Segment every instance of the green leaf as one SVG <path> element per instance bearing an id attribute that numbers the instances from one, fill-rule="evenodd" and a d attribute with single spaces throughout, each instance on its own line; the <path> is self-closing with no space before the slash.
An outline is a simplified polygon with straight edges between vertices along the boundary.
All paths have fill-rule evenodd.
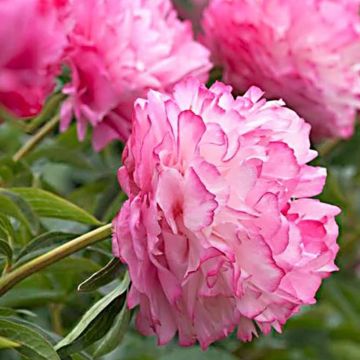
<path id="1" fill-rule="evenodd" d="M 4 307 L 0 307 L 0 317 L 16 316 L 16 310 L 9 308 Z"/>
<path id="2" fill-rule="evenodd" d="M 92 358 L 89 354 L 82 352 L 83 353 L 79 353 L 73 354 L 70 356 L 61 357 L 62 360 L 93 360 L 93 356 Z"/>
<path id="3" fill-rule="evenodd" d="M 34 306 L 38 307 L 47 304 L 51 302 L 56 303 L 60 302 L 64 300 L 64 292 L 60 290 L 44 289 L 33 287 L 35 288 L 17 288 L 16 291 L 11 291 L 0 297 L 0 306 L 7 307 L 30 307 Z"/>
<path id="4" fill-rule="evenodd" d="M 0 336 L 4 337 L 20 345 L 16 349 L 20 354 L 31 360 L 35 359 L 40 360 L 60 360 L 60 359 L 53 347 L 44 337 L 32 329 L 28 327 L 10 320 L 6 319 L 0 318 Z"/>
<path id="5" fill-rule="evenodd" d="M 7 215 L 16 219 L 26 227 L 30 232 L 34 234 L 38 231 L 39 223 L 37 218 L 29 204 L 20 197 L 4 189 L 0 189 L 0 213 Z"/>
<path id="6" fill-rule="evenodd" d="M 126 292 L 130 282 L 128 274 L 126 274 L 121 284 L 111 292 L 92 306 L 84 315 L 82 318 L 72 331 L 62 340 L 55 347 L 60 355 L 61 356 L 69 355 L 75 352 L 79 352 L 103 337 L 111 327 L 114 321 L 114 314 L 118 313 L 125 301 L 124 293 Z"/>
<path id="7" fill-rule="evenodd" d="M 12 243 L 15 239 L 15 235 L 14 230 L 8 217 L 5 216 L 0 214 L 0 238 L 6 239 L 9 243 Z"/>
<path id="8" fill-rule="evenodd" d="M 72 360 L 92 360 L 93 358 L 89 355 L 85 353 L 76 353 L 78 354 L 74 354 L 71 356 Z"/>
<path id="9" fill-rule="evenodd" d="M 123 268 L 118 258 L 113 258 L 110 262 L 97 272 L 92 275 L 78 286 L 78 291 L 85 292 L 93 291 L 111 282 L 121 274 Z"/>
<path id="10" fill-rule="evenodd" d="M 34 162 L 39 159 L 45 158 L 53 162 L 58 163 L 62 163 L 73 166 L 79 169 L 90 169 L 90 164 L 86 157 L 77 151 L 69 149 L 64 146 L 60 146 L 56 144 L 51 144 L 38 149 L 33 152 L 28 156 L 27 161 Z"/>
<path id="11" fill-rule="evenodd" d="M 14 162 L 10 156 L 6 156 L 4 157 L 0 157 L 0 183 L 3 187 L 20 186 L 27 186 L 31 184 L 32 178 L 31 170 L 27 165 L 22 162 Z M 10 153 L 14 153 L 20 145 L 19 143 L 15 147 Z M 0 135 L 0 144 L 2 140 Z M 2 124 L 2 131 L 4 127 Z"/>
<path id="12" fill-rule="evenodd" d="M 15 348 L 20 346 L 21 345 L 17 342 L 11 340 L 7 338 L 0 336 L 0 350 L 2 349 L 11 348 Z"/>
<path id="13" fill-rule="evenodd" d="M 129 324 L 131 312 L 128 307 L 125 303 L 121 311 L 116 317 L 114 321 L 113 325 L 106 335 L 101 339 L 99 343 L 96 347 L 96 350 L 94 354 L 96 357 L 99 357 L 109 353 L 116 349 L 122 341 Z"/>
<path id="14" fill-rule="evenodd" d="M 29 204 L 29 203 L 20 196 L 10 191 L 4 189 L 0 189 L 0 194 L 1 194 L 9 198 L 20 210 L 29 223 L 29 227 L 32 233 L 35 234 L 39 231 L 40 224 L 38 218 Z"/>
<path id="15" fill-rule="evenodd" d="M 20 309 L 14 309 L 6 307 L 0 307 L 0 317 L 15 317 L 19 315 L 31 317 L 36 317 L 36 314 L 28 310 Z"/>
<path id="16" fill-rule="evenodd" d="M 28 243 L 19 253 L 16 258 L 17 262 L 20 258 L 22 261 L 15 263 L 16 266 L 20 264 L 44 253 L 48 251 L 53 246 L 61 244 L 66 241 L 76 238 L 78 234 L 59 232 L 53 231 L 55 232 L 47 232 L 38 236 Z"/>
<path id="17" fill-rule="evenodd" d="M 10 264 L 12 263 L 13 252 L 11 247 L 8 243 L 8 242 L 2 239 L 0 239 L 0 257 L 3 256 L 5 256 L 7 260 L 7 263 Z"/>
<path id="18" fill-rule="evenodd" d="M 12 188 L 11 191 L 19 195 L 27 201 L 31 205 L 35 212 L 37 214 L 41 217 L 45 217 L 69 220 L 91 225 L 100 225 L 101 223 L 93 216 L 84 210 L 70 202 L 58 196 L 44 190 L 36 188 Z"/>

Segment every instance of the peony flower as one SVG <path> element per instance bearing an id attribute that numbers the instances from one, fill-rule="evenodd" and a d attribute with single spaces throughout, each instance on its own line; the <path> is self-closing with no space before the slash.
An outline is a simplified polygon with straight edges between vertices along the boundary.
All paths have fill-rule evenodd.
<path id="1" fill-rule="evenodd" d="M 93 143 L 96 150 L 100 150 L 110 141 L 114 139 L 126 140 L 130 133 L 132 107 L 136 98 L 145 96 L 149 88 L 169 91 L 173 85 L 186 76 L 193 75 L 202 80 L 206 80 L 210 66 L 208 49 L 193 40 L 190 24 L 178 20 L 169 0 L 90 0 L 85 2 L 74 2 L 71 12 L 75 23 L 74 29 L 70 36 L 70 46 L 67 61 L 72 71 L 73 80 L 64 92 L 70 96 L 62 109 L 61 130 L 68 128 L 73 112 L 77 119 L 78 132 L 80 140 L 84 138 L 88 122 L 94 127 Z"/>
<path id="2" fill-rule="evenodd" d="M 200 22 L 203 11 L 208 4 L 210 0 L 173 0 L 174 5 L 177 10 L 180 17 L 184 19 L 190 19 L 193 24 L 195 31 L 200 31 Z"/>
<path id="3" fill-rule="evenodd" d="M 0 42 L 1 46 L 0 59 L 0 104 L 19 116 L 33 116 L 40 111 L 46 98 L 53 90 L 55 86 L 55 78 L 59 71 L 59 64 L 66 42 L 66 37 L 58 17 L 57 8 L 58 4 L 53 0 L 0 0 L 0 15 L 1 19 L 0 30 Z"/>
<path id="4" fill-rule="evenodd" d="M 204 15 L 203 25 L 207 44 L 212 49 L 216 62 L 224 67 L 224 80 L 230 83 L 239 91 L 245 91 L 250 84 L 261 87 L 270 98 L 283 98 L 290 107 L 312 125 L 312 136 L 316 139 L 327 137 L 349 138 L 353 133 L 356 113 L 360 106 L 360 33 L 359 0 L 220 0 L 212 0 Z"/>
<path id="5" fill-rule="evenodd" d="M 170 96 L 151 90 L 146 99 L 136 100 L 133 117 L 133 131 L 124 150 L 123 164 L 118 173 L 120 183 L 129 198 L 114 221 L 113 253 L 128 265 L 132 284 L 128 297 L 129 308 L 141 305 L 135 324 L 144 335 L 157 334 L 159 344 L 166 344 L 177 332 L 180 345 L 187 346 L 199 342 L 202 348 L 226 336 L 236 328 L 238 338 L 249 342 L 257 332 L 255 324 L 266 334 L 273 328 L 280 332 L 285 322 L 303 305 L 316 303 L 315 294 L 324 278 L 337 268 L 333 262 L 339 248 L 335 242 L 339 231 L 334 218 L 339 212 L 338 208 L 310 198 L 321 192 L 326 178 L 325 169 L 306 165 L 318 155 L 309 146 L 309 126 L 281 101 L 264 101 L 261 90 L 255 87 L 250 88 L 243 97 L 233 98 L 230 87 L 218 82 L 208 89 L 192 78 L 177 85 Z"/>

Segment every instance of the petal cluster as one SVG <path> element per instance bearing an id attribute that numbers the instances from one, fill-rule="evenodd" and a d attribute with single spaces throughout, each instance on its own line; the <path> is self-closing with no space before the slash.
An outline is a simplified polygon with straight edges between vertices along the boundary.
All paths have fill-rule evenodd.
<path id="1" fill-rule="evenodd" d="M 64 32 L 57 11 L 61 0 L 0 0 L 0 42 L 1 46 L 0 57 L 0 104 L 19 116 L 32 116 L 39 112 L 46 98 L 53 90 L 55 86 L 55 78 L 59 71 L 59 65 L 66 43 L 66 36 Z"/>
<path id="2" fill-rule="evenodd" d="M 70 12 L 74 27 L 69 37 L 70 44 L 67 56 L 67 63 L 72 71 L 72 82 L 64 90 L 70 97 L 62 109 L 62 130 L 67 128 L 74 113 L 77 119 L 79 138 L 84 138 L 88 122 L 94 127 L 93 141 L 95 149 L 99 150 L 113 139 L 127 140 L 131 129 L 131 114 L 134 100 L 145 95 L 150 88 L 167 91 L 177 82 L 186 76 L 191 75 L 205 81 L 211 66 L 208 49 L 194 41 L 190 23 L 184 23 L 179 20 L 169 0 L 89 0 L 87 1 L 73 1 Z"/>
<path id="3" fill-rule="evenodd" d="M 270 98 L 283 98 L 287 104 L 312 125 L 312 135 L 316 139 L 327 137 L 338 137 L 347 138 L 353 134 L 356 111 L 360 108 L 360 0 L 212 0 L 203 18 L 203 24 L 206 35 L 206 42 L 211 49 L 218 64 L 224 67 L 224 80 L 230 83 L 239 91 L 244 91 L 251 85 L 260 86 Z"/>
<path id="4" fill-rule="evenodd" d="M 113 253 L 128 265 L 132 284 L 128 299 L 129 308 L 140 305 L 136 326 L 145 335 L 157 334 L 159 344 L 165 344 L 178 334 L 180 345 L 187 346 L 199 342 L 203 348 L 232 332 L 236 328 L 239 339 L 249 341 L 257 331 L 255 324 L 266 334 L 273 328 L 280 332 L 284 322 L 305 304 L 314 304 L 315 294 L 323 279 L 336 269 L 334 261 L 338 248 L 336 241 L 338 229 L 334 218 L 340 209 L 311 198 L 321 192 L 326 178 L 325 169 L 306 165 L 318 154 L 310 149 L 309 136 L 310 126 L 280 101 L 265 101 L 259 88 L 251 87 L 243 97 L 232 98 L 231 87 L 216 82 L 209 90 L 193 78 L 176 85 L 171 95 L 150 91 L 147 98 L 136 100 L 133 117 L 133 130 L 124 152 L 123 164 L 118 173 L 120 183 L 129 198 L 114 221 Z"/>

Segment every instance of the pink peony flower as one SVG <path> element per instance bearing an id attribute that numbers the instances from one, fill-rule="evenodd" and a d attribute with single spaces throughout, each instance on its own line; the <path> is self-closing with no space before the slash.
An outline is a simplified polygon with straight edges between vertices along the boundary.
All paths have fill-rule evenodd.
<path id="1" fill-rule="evenodd" d="M 174 5 L 177 10 L 180 17 L 184 19 L 190 19 L 193 24 L 193 26 L 196 32 L 200 31 L 201 26 L 200 22 L 202 15 L 203 11 L 208 4 L 210 0 L 173 0 Z"/>
<path id="2" fill-rule="evenodd" d="M 66 37 L 58 18 L 57 5 L 54 0 L 0 0 L 0 42 L 1 46 L 0 59 L 0 104 L 19 116 L 32 116 L 39 112 L 47 96 L 53 91 L 55 84 L 55 78 L 59 71 L 59 64 L 66 42 Z"/>
<path id="3" fill-rule="evenodd" d="M 128 299 L 129 308 L 141 305 L 136 322 L 139 330 L 146 335 L 156 334 L 160 344 L 166 344 L 177 332 L 181 346 L 193 345 L 197 339 L 204 349 L 211 343 L 226 336 L 236 328 L 238 337 L 249 342 L 257 332 L 255 324 L 266 334 L 273 328 L 280 332 L 283 325 L 302 305 L 315 303 L 315 294 L 324 278 L 337 268 L 333 262 L 339 248 L 335 242 L 339 231 L 334 218 L 339 212 L 338 208 L 310 198 L 322 191 L 326 176 L 325 169 L 306 165 L 318 154 L 310 149 L 309 140 L 310 126 L 280 101 L 264 101 L 261 90 L 252 86 L 243 97 L 232 98 L 231 87 L 216 82 L 209 90 L 193 78 L 176 85 L 172 96 L 150 91 L 146 100 L 138 99 L 135 105 L 133 119 L 133 132 L 129 139 L 123 155 L 123 166 L 118 172 L 120 184 L 129 197 L 114 222 L 113 253 L 128 265 L 132 284 Z"/>
<path id="4" fill-rule="evenodd" d="M 70 96 L 62 109 L 62 130 L 68 128 L 73 112 L 77 119 L 79 138 L 84 138 L 88 122 L 94 127 L 93 143 L 96 150 L 100 150 L 110 141 L 114 139 L 126 140 L 130 133 L 132 108 L 136 98 L 145 96 L 149 88 L 167 91 L 177 82 L 190 74 L 202 80 L 206 80 L 210 66 L 208 49 L 193 40 L 190 24 L 178 20 L 169 0 L 90 0 L 85 2 L 74 2 L 72 9 L 75 26 L 70 38 L 70 48 L 66 59 L 72 70 L 73 81 L 64 91 Z"/>
<path id="5" fill-rule="evenodd" d="M 256 85 L 265 90 L 268 97 L 281 98 L 312 125 L 312 136 L 317 139 L 325 137 L 350 137 L 353 133 L 356 113 L 360 106 L 360 33 L 359 0 L 212 0 L 204 15 L 203 27 L 206 34 L 205 40 L 213 52 L 217 63 L 224 67 L 224 81 L 231 83 L 238 91 L 245 91 L 249 85 Z"/>

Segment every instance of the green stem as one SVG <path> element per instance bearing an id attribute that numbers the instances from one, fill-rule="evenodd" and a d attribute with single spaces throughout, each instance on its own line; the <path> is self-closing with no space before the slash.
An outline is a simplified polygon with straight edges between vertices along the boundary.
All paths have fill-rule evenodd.
<path id="1" fill-rule="evenodd" d="M 331 153 L 339 144 L 342 141 L 338 138 L 334 139 L 332 139 L 324 141 L 323 143 L 319 145 L 317 149 L 319 154 L 321 157 L 325 157 Z"/>
<path id="2" fill-rule="evenodd" d="M 60 103 L 67 97 L 65 95 L 61 93 L 57 93 L 52 96 L 47 102 L 44 107 L 42 111 L 38 116 L 33 119 L 29 123 L 26 128 L 27 133 L 31 133 L 40 126 L 54 116 L 56 112 L 59 108 Z"/>
<path id="3" fill-rule="evenodd" d="M 56 115 L 48 122 L 33 136 L 21 147 L 13 157 L 13 161 L 17 162 L 27 155 L 32 150 L 56 127 L 60 120 L 59 115 Z"/>
<path id="4" fill-rule="evenodd" d="M 72 240 L 28 262 L 6 275 L 0 279 L 0 296 L 4 294 L 18 283 L 31 275 L 60 260 L 86 247 L 109 237 L 112 232 L 112 224 L 107 224 Z"/>

